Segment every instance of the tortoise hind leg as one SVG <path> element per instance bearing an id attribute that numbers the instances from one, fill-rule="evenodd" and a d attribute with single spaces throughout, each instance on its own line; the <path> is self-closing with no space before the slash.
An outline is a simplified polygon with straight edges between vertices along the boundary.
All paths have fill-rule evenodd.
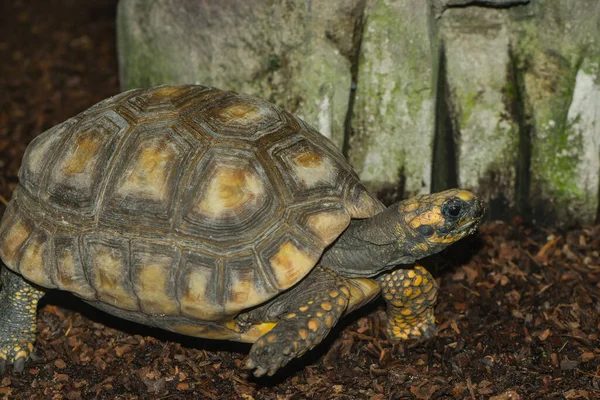
<path id="1" fill-rule="evenodd" d="M 391 339 L 406 340 L 404 339 L 423 337 L 428 338 L 432 336 L 436 329 L 434 312 L 433 308 L 437 297 L 437 285 L 431 274 L 423 267 L 418 265 L 412 270 L 398 269 L 384 274 L 377 279 L 382 288 L 382 294 L 387 306 L 388 326 L 388 333 Z"/>
<path id="2" fill-rule="evenodd" d="M 329 332 L 346 310 L 349 304 L 351 293 L 346 280 L 330 270 L 317 266 L 300 284 L 271 303 L 254 311 L 248 315 L 248 322 L 255 324 L 279 320 L 273 329 L 263 335 L 256 341 L 251 349 L 247 363 L 248 368 L 255 369 L 254 375 L 261 376 L 265 374 L 272 375 L 280 368 L 294 358 L 299 357 L 319 343 Z"/>
<path id="3" fill-rule="evenodd" d="M 33 351 L 37 328 L 36 323 L 36 312 L 38 300 L 45 294 L 28 283 L 21 277 L 10 271 L 0 263 L 0 279 L 1 283 L 0 296 L 0 375 L 4 373 L 8 365 L 14 365 L 14 372 L 21 372 L 24 368 L 25 362 Z"/>

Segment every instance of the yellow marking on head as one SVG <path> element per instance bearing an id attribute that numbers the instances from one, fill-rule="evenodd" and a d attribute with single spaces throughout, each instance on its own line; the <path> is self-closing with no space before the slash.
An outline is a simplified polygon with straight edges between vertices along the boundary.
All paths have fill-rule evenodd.
<path id="1" fill-rule="evenodd" d="M 329 302 L 322 302 L 320 305 L 323 310 L 330 311 L 332 308 L 332 304 Z"/>
<path id="2" fill-rule="evenodd" d="M 124 282 L 128 276 L 127 267 L 123 256 L 112 251 L 106 248 L 99 248 L 91 257 L 95 286 L 99 299 L 106 303 L 122 309 L 138 311 L 138 304 L 137 300 L 129 290 L 125 287 Z"/>
<path id="3" fill-rule="evenodd" d="M 305 329 L 300 329 L 298 332 L 299 336 L 304 340 L 306 340 L 307 339 L 309 334 L 307 330 Z"/>
<path id="4" fill-rule="evenodd" d="M 299 311 L 304 312 L 305 312 L 310 308 L 306 305 L 301 306 L 299 307 Z"/>
<path id="5" fill-rule="evenodd" d="M 409 271 L 408 270 L 406 274 L 410 279 L 415 278 L 416 274 L 414 270 L 410 270 Z"/>
<path id="6" fill-rule="evenodd" d="M 175 152 L 164 139 L 160 139 L 144 143 L 144 145 L 139 151 L 127 174 L 126 178 L 117 190 L 118 194 L 124 197 L 128 195 L 135 197 L 146 197 L 159 202 L 165 202 L 169 195 L 167 182 L 172 164 L 176 156 Z"/>
<path id="7" fill-rule="evenodd" d="M 320 321 L 316 318 L 313 318 L 308 321 L 308 329 L 314 332 L 315 332 L 319 329 L 320 325 Z"/>
<path id="8" fill-rule="evenodd" d="M 348 225 L 350 221 L 350 217 L 345 210 L 338 210 L 336 211 L 328 211 L 309 215 L 306 222 L 309 229 L 327 245 L 333 242 Z"/>
<path id="9" fill-rule="evenodd" d="M 407 288 L 409 289 L 405 289 L 403 293 L 404 297 L 409 297 L 411 296 L 413 292 L 413 288 Z"/>
<path id="10" fill-rule="evenodd" d="M 146 255 L 142 261 L 142 265 L 138 267 L 134 287 L 140 303 L 143 312 L 150 314 L 167 314 L 171 315 L 178 314 L 179 310 L 178 302 L 167 293 L 168 287 L 167 281 L 172 262 L 171 258 L 154 255 Z"/>
<path id="11" fill-rule="evenodd" d="M 337 175 L 337 169 L 330 159 L 310 150 L 307 150 L 295 156 L 292 161 L 292 169 L 299 180 L 303 183 L 305 187 L 310 188 L 321 182 L 333 182 Z"/>
<path id="12" fill-rule="evenodd" d="M 476 197 L 474 194 L 468 191 L 464 190 L 458 190 L 454 195 L 462 200 L 469 202 L 473 201 Z"/>
<path id="13" fill-rule="evenodd" d="M 406 202 L 402 204 L 401 211 L 401 212 L 405 213 L 414 211 L 419 207 L 420 203 L 415 200 L 414 200 L 407 203 Z"/>
<path id="14" fill-rule="evenodd" d="M 201 201 L 197 205 L 197 209 L 202 213 L 217 217 L 226 212 L 230 212 L 249 204 L 256 205 L 264 195 L 264 188 L 259 178 L 243 168 L 220 168 L 211 179 L 206 192 Z"/>
<path id="15" fill-rule="evenodd" d="M 297 247 L 292 242 L 288 241 L 283 244 L 278 251 L 270 260 L 271 267 L 275 275 L 278 285 L 280 289 L 285 289 L 291 286 L 297 282 L 309 272 L 315 265 L 317 258 L 304 252 Z"/>
<path id="16" fill-rule="evenodd" d="M 18 252 L 24 243 L 29 237 L 31 234 L 31 228 L 25 224 L 21 218 L 18 217 L 7 230 L 3 233 L 2 238 L 3 239 L 1 251 L 2 251 L 2 259 L 10 268 L 15 268 L 16 258 Z"/>
<path id="17" fill-rule="evenodd" d="M 93 131 L 82 132 L 77 135 L 72 153 L 62 161 L 61 168 L 62 172 L 66 175 L 83 174 L 101 146 L 102 142 L 103 136 L 92 130 Z"/>
<path id="18" fill-rule="evenodd" d="M 335 291 L 331 291 L 330 290 L 329 295 L 331 298 L 336 298 L 339 294 L 339 292 L 334 290 Z"/>
<path id="19" fill-rule="evenodd" d="M 295 313 L 291 313 L 285 316 L 286 319 L 291 319 L 296 317 L 298 315 Z"/>
<path id="20" fill-rule="evenodd" d="M 423 225 L 429 225 L 433 227 L 441 226 L 445 223 L 445 219 L 438 208 L 437 210 L 428 211 L 417 215 L 410 221 L 410 225 L 413 229 Z"/>

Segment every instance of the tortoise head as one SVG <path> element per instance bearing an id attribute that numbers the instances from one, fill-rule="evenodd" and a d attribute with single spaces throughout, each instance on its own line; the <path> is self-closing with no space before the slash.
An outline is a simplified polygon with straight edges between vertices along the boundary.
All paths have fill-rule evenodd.
<path id="1" fill-rule="evenodd" d="M 484 208 L 481 200 L 469 191 L 457 189 L 451 189 L 442 192 L 417 196 L 397 204 L 400 217 L 396 229 L 400 251 L 405 254 L 409 254 L 417 259 L 436 253 L 453 243 L 475 231 L 484 213 Z"/>

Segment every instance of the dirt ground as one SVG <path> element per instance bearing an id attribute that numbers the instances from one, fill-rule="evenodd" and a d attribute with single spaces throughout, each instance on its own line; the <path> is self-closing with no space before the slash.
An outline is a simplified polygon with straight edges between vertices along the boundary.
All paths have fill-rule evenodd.
<path id="1" fill-rule="evenodd" d="M 600 399 L 600 227 L 585 227 L 564 231 L 528 227 L 515 220 L 510 223 L 485 223 L 479 233 L 425 263 L 439 280 L 440 294 L 436 312 L 440 329 L 435 337 L 429 340 L 398 343 L 387 340 L 383 303 L 377 302 L 345 319 L 322 345 L 272 378 L 254 379 L 243 367 L 249 345 L 186 338 L 122 321 L 103 314 L 65 294 L 50 294 L 42 305 L 38 320 L 39 337 L 35 359 L 30 361 L 21 375 L 8 372 L 0 378 L 0 399 L 330 399 Z M 115 52 L 115 0 L 2 1 L 0 24 L 0 195 L 7 200 L 16 186 L 19 162 L 28 143 L 38 134 L 119 90 Z"/>

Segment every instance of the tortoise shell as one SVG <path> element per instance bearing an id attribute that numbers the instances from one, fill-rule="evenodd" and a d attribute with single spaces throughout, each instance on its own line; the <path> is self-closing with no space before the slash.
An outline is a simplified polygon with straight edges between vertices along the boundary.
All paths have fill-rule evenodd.
<path id="1" fill-rule="evenodd" d="M 347 162 L 329 140 L 288 112 L 254 97 L 207 87 L 188 85 L 132 90 L 108 99 L 38 136 L 27 149 L 20 172 L 20 184 L 5 214 L 0 231 L 0 255 L 7 266 L 40 286 L 70 291 L 88 301 L 104 303 L 128 312 L 150 315 L 175 315 L 214 322 L 265 302 L 299 282 L 315 266 L 325 248 L 346 228 L 352 218 L 366 218 L 380 211 L 383 206 L 366 191 Z"/>

